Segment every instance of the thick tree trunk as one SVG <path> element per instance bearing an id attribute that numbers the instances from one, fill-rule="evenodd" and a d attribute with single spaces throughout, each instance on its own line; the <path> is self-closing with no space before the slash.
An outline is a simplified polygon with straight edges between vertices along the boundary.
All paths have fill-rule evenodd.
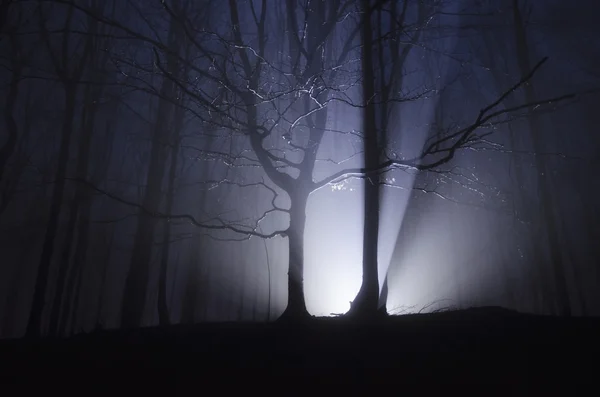
<path id="1" fill-rule="evenodd" d="M 379 190 L 377 184 L 373 185 L 368 180 L 365 185 L 365 196 L 364 209 L 365 213 L 363 239 L 363 264 L 362 268 L 363 274 L 361 287 L 356 297 L 351 306 L 350 314 L 355 315 L 369 315 L 377 312 L 379 304 L 378 258 L 377 252 L 378 248 L 379 210 Z"/>
<path id="2" fill-rule="evenodd" d="M 362 285 L 355 299 L 352 303 L 349 315 L 367 316 L 377 313 L 379 302 L 378 257 L 378 248 L 380 193 L 378 175 L 369 175 L 365 182 L 364 193 L 364 209 Z M 377 123 L 374 104 L 369 102 L 375 93 L 375 78 L 373 66 L 373 54 L 371 17 L 369 0 L 362 0 L 362 7 L 364 11 L 362 26 L 362 43 L 363 99 L 365 106 L 363 116 L 363 129 L 365 149 L 365 168 L 375 168 L 379 162 L 379 151 Z"/>
<path id="3" fill-rule="evenodd" d="M 54 245 L 58 230 L 59 216 L 63 199 L 70 144 L 73 128 L 74 110 L 76 94 L 76 86 L 72 84 L 65 85 L 65 111 L 58 162 L 58 168 L 56 174 L 56 181 L 51 199 L 50 212 L 39 265 L 38 266 L 38 272 L 35 283 L 33 302 L 31 308 L 26 334 L 29 337 L 36 337 L 41 335 L 42 327 L 42 321 L 48 284 L 49 272 L 54 251 Z"/>
<path id="4" fill-rule="evenodd" d="M 388 289 L 388 274 L 386 274 L 384 281 L 382 286 L 380 296 L 379 294 L 378 311 L 381 313 L 387 313 L 387 309 Z"/>
<path id="5" fill-rule="evenodd" d="M 306 220 L 306 208 L 308 195 L 300 193 L 290 194 L 291 199 L 290 212 L 290 223 L 288 233 L 289 255 L 288 284 L 288 303 L 286 308 L 279 320 L 300 320 L 309 317 L 305 302 L 303 279 L 304 261 L 304 236 Z"/>

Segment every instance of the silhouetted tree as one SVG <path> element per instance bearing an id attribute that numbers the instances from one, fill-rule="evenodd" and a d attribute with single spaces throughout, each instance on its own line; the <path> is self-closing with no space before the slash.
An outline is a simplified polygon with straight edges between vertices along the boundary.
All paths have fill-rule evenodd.
<path id="1" fill-rule="evenodd" d="M 167 153 L 168 148 L 165 144 L 172 132 L 169 125 L 174 109 L 170 100 L 175 97 L 177 87 L 174 81 L 182 80 L 182 69 L 177 55 L 181 50 L 183 33 L 177 16 L 172 16 L 169 22 L 167 44 L 168 48 L 176 54 L 167 54 L 165 71 L 170 77 L 165 77 L 162 84 L 153 135 L 145 190 L 141 205 L 152 212 L 159 212 L 164 174 L 167 167 Z M 152 249 L 152 245 L 157 218 L 142 213 L 139 217 L 129 271 L 126 280 L 122 306 L 121 322 L 124 327 L 136 327 L 142 325 L 148 287 Z M 174 12 L 178 15 L 185 13 L 184 3 L 173 2 Z"/>
<path id="2" fill-rule="evenodd" d="M 162 2 L 162 11 L 169 19 L 169 37 L 167 42 L 81 6 L 77 8 L 151 48 L 153 53 L 152 75 L 161 72 L 161 88 L 157 90 L 141 77 L 135 88 L 156 96 L 159 102 L 144 196 L 140 202 L 125 199 L 94 185 L 95 190 L 118 202 L 138 209 L 140 213 L 129 272 L 126 281 L 121 319 L 124 326 L 140 326 L 147 298 L 152 242 L 157 219 L 180 220 L 188 222 L 208 232 L 230 231 L 238 234 L 241 238 L 286 236 L 289 244 L 288 303 L 282 318 L 305 318 L 307 314 L 304 295 L 304 239 L 307 201 L 312 193 L 329 185 L 338 185 L 351 178 L 370 178 L 397 168 L 419 171 L 440 170 L 451 161 L 459 150 L 472 147 L 488 135 L 479 128 L 504 121 L 507 115 L 534 106 L 541 106 L 563 97 L 538 100 L 513 106 L 502 106 L 507 98 L 528 83 L 543 61 L 528 70 L 519 81 L 482 109 L 471 121 L 427 141 L 422 151 L 413 158 L 382 156 L 378 133 L 384 133 L 390 108 L 388 102 L 417 100 L 420 96 L 396 98 L 392 93 L 401 88 L 398 75 L 377 87 L 375 69 L 372 73 L 355 66 L 351 56 L 360 53 L 359 34 L 368 30 L 360 20 L 356 2 L 338 0 L 304 3 L 293 0 L 286 1 L 284 11 L 279 7 L 269 8 L 267 1 L 242 3 L 231 0 L 227 3 L 212 4 L 213 8 L 228 19 L 228 25 L 197 29 L 189 14 L 182 13 L 181 2 Z M 186 214 L 175 214 L 161 209 L 161 192 L 167 156 L 164 143 L 166 126 L 175 105 L 182 106 L 202 125 L 209 125 L 220 134 L 238 140 L 225 152 L 206 146 L 198 149 L 201 155 L 220 159 L 231 168 L 258 169 L 269 179 L 256 182 L 225 178 L 214 183 L 244 188 L 259 187 L 272 196 L 271 208 L 263 212 L 253 225 L 218 216 L 208 221 Z M 315 170 L 317 155 L 328 127 L 328 106 L 331 102 L 354 108 L 363 108 L 368 112 L 363 132 L 344 131 L 369 143 L 369 160 L 365 166 L 342 169 L 317 180 Z M 374 222 L 366 229 L 375 231 L 366 242 L 365 278 L 368 282 L 369 310 L 377 308 L 379 299 L 376 252 L 377 229 Z M 263 232 L 258 227 L 259 221 L 274 215 L 285 215 L 286 228 Z M 366 93 L 382 91 L 382 100 L 362 102 L 353 99 L 361 81 Z M 376 217 L 379 185 L 369 191 L 368 209 Z M 179 50 L 184 36 L 198 56 L 188 57 Z M 390 57 L 401 67 L 403 54 L 391 43 Z M 137 62 L 128 62 L 134 72 L 149 73 L 150 69 Z M 271 26 L 266 22 L 276 13 L 286 19 Z M 282 194 L 288 205 L 282 207 L 277 200 Z M 395 21 L 393 32 L 405 26 Z M 177 102 L 177 94 L 186 98 L 183 104 Z M 271 38 L 287 37 L 287 42 Z M 189 75 L 180 73 L 186 67 Z M 248 178 L 256 176 L 247 171 Z"/>
<path id="3" fill-rule="evenodd" d="M 58 223 L 63 201 L 72 134 L 75 115 L 76 99 L 78 88 L 78 83 L 87 64 L 91 49 L 91 34 L 84 42 L 84 47 L 76 54 L 72 44 L 72 38 L 69 33 L 75 11 L 74 7 L 68 5 L 64 11 L 67 15 L 61 15 L 64 19 L 64 28 L 60 43 L 53 44 L 52 37 L 46 26 L 49 13 L 44 12 L 47 8 L 40 4 L 39 28 L 55 73 L 61 82 L 64 96 L 64 112 L 56 177 L 51 200 L 49 217 L 35 285 L 34 295 L 27 330 L 27 336 L 38 336 L 42 330 L 42 321 L 48 284 L 48 278 L 53 256 L 55 243 L 58 231 Z M 59 44 L 59 49 L 54 48 Z"/>
<path id="4" fill-rule="evenodd" d="M 7 137 L 0 149 L 0 181 L 4 185 L 0 195 L 0 215 L 3 213 L 11 199 L 11 194 L 14 190 L 9 188 L 6 184 L 7 177 L 6 172 L 9 160 L 17 148 L 19 135 L 19 127 L 15 118 L 15 110 L 19 102 L 19 89 L 22 78 L 24 66 L 24 62 L 27 55 L 22 47 L 18 33 L 17 26 L 6 26 L 6 21 L 11 1 L 4 0 L 0 5 L 0 30 L 3 36 L 7 34 L 7 43 L 10 56 L 10 65 L 11 75 L 6 96 L 3 117 L 6 128 Z M 15 11 L 15 21 L 20 21 L 23 17 L 23 13 L 21 8 L 17 7 Z"/>
<path id="5" fill-rule="evenodd" d="M 550 253 L 550 260 L 556 289 L 559 314 L 566 316 L 571 316 L 571 305 L 563 261 L 556 217 L 554 209 L 555 204 L 548 180 L 549 172 L 547 165 L 542 156 L 534 156 L 535 164 L 537 170 L 540 210 L 544 221 L 543 226 L 539 225 L 539 232 L 546 231 Z M 524 73 L 531 68 L 530 53 L 528 46 L 528 41 L 525 29 L 525 23 L 520 9 L 519 0 L 513 0 L 513 15 L 514 19 L 517 61 L 520 72 Z M 532 139 L 534 150 L 539 153 L 543 153 L 542 136 L 542 126 L 537 115 L 532 113 L 527 118 Z M 524 88 L 524 99 L 529 103 L 535 102 L 537 96 L 533 84 L 527 84 Z M 530 113 L 534 107 L 530 107 Z"/>
<path id="6" fill-rule="evenodd" d="M 403 75 L 408 57 L 412 49 L 418 44 L 426 17 L 426 7 L 422 1 L 417 6 L 415 22 L 409 24 L 409 2 L 405 1 L 400 5 L 396 2 L 374 2 L 363 0 L 362 5 L 361 39 L 362 47 L 361 57 L 363 97 L 363 123 L 365 168 L 376 168 L 379 163 L 386 160 L 386 153 L 390 147 L 388 137 L 388 125 L 396 104 L 403 101 L 417 100 L 426 90 L 411 97 L 399 94 L 403 88 Z M 356 298 L 352 303 L 351 312 L 355 314 L 383 313 L 387 312 L 387 274 L 380 293 L 379 288 L 378 259 L 379 219 L 382 183 L 378 172 L 366 176 L 364 205 L 363 258 L 363 280 Z M 377 21 L 377 25 L 372 25 L 371 21 L 375 15 Z"/>

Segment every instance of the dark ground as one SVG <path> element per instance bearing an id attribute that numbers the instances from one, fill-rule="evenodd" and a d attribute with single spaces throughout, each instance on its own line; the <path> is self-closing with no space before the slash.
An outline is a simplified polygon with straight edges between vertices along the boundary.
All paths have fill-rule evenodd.
<path id="1" fill-rule="evenodd" d="M 520 314 L 499 308 L 480 308 L 461 311 L 391 317 L 369 324 L 363 324 L 343 318 L 316 319 L 304 324 L 210 324 L 148 328 L 128 331 L 100 331 L 63 340 L 0 340 L 0 396 L 29 395 L 29 391 L 59 396 L 64 395 L 228 395 L 371 395 L 384 392 L 388 395 L 454 395 L 472 392 L 483 395 L 600 395 L 596 381 L 600 373 L 600 318 L 578 318 L 564 319 Z"/>

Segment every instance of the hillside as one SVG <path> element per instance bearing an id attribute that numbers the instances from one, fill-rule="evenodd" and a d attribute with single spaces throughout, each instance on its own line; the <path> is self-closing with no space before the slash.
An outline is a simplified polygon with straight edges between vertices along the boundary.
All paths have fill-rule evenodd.
<path id="1" fill-rule="evenodd" d="M 595 380 L 597 359 L 600 352 L 600 318 L 577 318 L 565 319 L 521 314 L 498 308 L 480 308 L 458 311 L 390 317 L 368 325 L 343 318 L 316 318 L 304 324 L 264 324 L 234 323 L 144 328 L 137 330 L 99 331 L 62 340 L 0 340 L 0 353 L 4 388 L 13 385 L 20 393 L 26 388 L 72 392 L 81 395 L 157 395 L 188 394 L 186 390 L 204 392 L 208 384 L 219 387 L 209 394 L 225 394 L 257 390 L 263 395 L 328 394 L 327 389 L 338 395 L 352 395 L 390 390 L 404 391 L 409 390 L 427 394 L 450 390 L 466 391 L 483 386 L 486 394 L 515 395 L 576 393 L 575 386 Z"/>

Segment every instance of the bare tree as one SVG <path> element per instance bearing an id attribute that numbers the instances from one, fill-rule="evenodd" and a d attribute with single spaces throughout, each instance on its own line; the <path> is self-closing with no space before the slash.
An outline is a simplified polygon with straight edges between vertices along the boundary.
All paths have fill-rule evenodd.
<path id="1" fill-rule="evenodd" d="M 171 31 L 178 28 L 198 55 L 193 58 L 183 56 L 175 43 L 170 45 L 82 7 L 78 8 L 129 36 L 153 47 L 155 66 L 162 74 L 163 87 L 160 91 L 146 90 L 158 97 L 165 108 L 175 102 L 175 87 L 187 98 L 186 109 L 199 123 L 211 126 L 225 136 L 234 137 L 240 143 L 225 151 L 197 148 L 202 155 L 220 159 L 232 169 L 243 169 L 248 177 L 256 177 L 248 170 L 259 169 L 269 181 L 246 182 L 242 177 L 214 182 L 241 187 L 260 187 L 273 197 L 270 207 L 251 224 L 217 216 L 207 221 L 187 214 L 175 214 L 159 210 L 159 195 L 163 161 L 151 162 L 147 191 L 141 203 L 119 197 L 95 186 L 96 190 L 117 201 L 140 210 L 139 236 L 136 241 L 123 304 L 122 322 L 126 326 L 141 325 L 141 314 L 146 298 L 150 257 L 147 241 L 156 219 L 184 220 L 209 232 L 235 232 L 239 238 L 286 236 L 289 244 L 288 304 L 282 318 L 303 318 L 307 316 L 303 286 L 306 207 L 311 193 L 332 184 L 338 184 L 352 178 L 369 178 L 398 168 L 422 171 L 442 169 L 461 149 L 476 146 L 490 131 L 481 132 L 481 127 L 505 122 L 509 115 L 534 106 L 541 106 L 567 98 L 563 96 L 502 107 L 506 99 L 529 82 L 545 60 L 537 64 L 462 127 L 443 129 L 444 133 L 428 140 L 420 154 L 412 158 L 402 158 L 382 151 L 375 139 L 376 156 L 365 165 L 343 169 L 317 180 L 315 174 L 317 155 L 328 127 L 328 104 L 342 103 L 351 108 L 373 111 L 374 101 L 364 104 L 352 99 L 363 77 L 352 56 L 360 53 L 359 33 L 367 30 L 359 20 L 355 2 L 341 0 L 306 2 L 287 0 L 285 12 L 286 23 L 273 25 L 286 28 L 287 43 L 271 38 L 284 32 L 274 31 L 267 21 L 279 8 L 268 8 L 266 0 L 241 4 L 230 0 L 226 8 L 215 5 L 230 25 L 198 29 L 190 18 L 179 11 L 177 2 L 163 2 L 163 8 L 170 21 Z M 385 130 L 372 115 L 367 118 L 364 132 L 346 131 L 341 133 L 368 140 L 372 131 Z M 261 232 L 259 226 L 264 219 L 284 215 L 287 227 Z M 369 254 L 367 280 L 378 280 L 371 272 L 377 261 Z M 175 64 L 184 65 L 190 73 L 185 77 L 173 69 Z M 395 98 L 391 95 L 383 100 L 411 101 L 419 98 Z M 379 294 L 377 290 L 370 305 L 376 308 Z M 153 158 L 159 159 L 160 149 L 153 146 Z M 369 207 L 379 201 L 374 192 Z M 397 81 L 389 86 L 388 91 L 397 88 Z M 367 243 L 367 250 L 373 251 L 372 241 Z M 141 81 L 138 90 L 149 86 Z M 366 86 L 367 94 L 376 89 Z M 164 117 L 159 105 L 158 116 Z M 144 71 L 141 65 L 130 65 Z"/>
<path id="2" fill-rule="evenodd" d="M 560 315 L 571 316 L 571 305 L 563 261 L 556 217 L 554 210 L 554 199 L 548 181 L 549 174 L 547 165 L 542 156 L 534 156 L 536 168 L 537 169 L 540 206 L 540 211 L 544 220 L 544 228 L 547 234 L 550 251 L 550 260 L 554 278 Z M 514 19 L 517 61 L 520 72 L 524 73 L 531 68 L 530 54 L 527 36 L 525 30 L 525 23 L 520 9 L 519 0 L 513 0 L 513 15 Z M 527 118 L 535 152 L 543 153 L 541 133 L 543 128 L 536 114 L 532 114 Z M 525 102 L 534 103 L 537 97 L 533 84 L 527 84 L 524 88 Z M 532 112 L 533 106 L 528 110 Z"/>
<path id="3" fill-rule="evenodd" d="M 19 101 L 19 91 L 26 60 L 29 54 L 26 54 L 19 37 L 18 27 L 23 19 L 24 7 L 10 7 L 12 1 L 5 0 L 0 3 L 0 34 L 7 36 L 8 42 L 5 44 L 9 47 L 11 75 L 6 96 L 5 105 L 3 113 L 4 122 L 6 125 L 7 136 L 3 144 L 0 148 L 0 182 L 6 182 L 6 173 L 9 160 L 17 148 L 19 137 L 19 127 L 15 118 L 15 111 Z M 0 195 L 0 215 L 4 212 L 10 201 L 12 189 L 4 185 Z M 6 22 L 9 11 L 9 6 L 14 16 L 14 24 L 8 25 Z M 13 177 L 13 183 L 17 182 Z"/>
<path id="4" fill-rule="evenodd" d="M 159 211 L 164 173 L 167 167 L 166 163 L 169 137 L 171 133 L 169 125 L 174 109 L 173 105 L 170 101 L 175 97 L 177 87 L 174 81 L 180 81 L 183 77 L 178 55 L 181 50 L 183 33 L 176 16 L 172 16 L 169 22 L 167 46 L 175 54 L 168 54 L 165 68 L 165 77 L 162 84 L 153 135 L 148 172 L 142 205 L 151 211 Z M 121 324 L 126 327 L 136 327 L 141 325 L 147 296 L 152 247 L 157 219 L 142 213 L 139 218 L 133 250 L 130 267 L 126 280 L 121 317 Z M 176 1 L 172 3 L 175 15 L 181 15 L 186 12 L 185 3 Z"/>
<path id="5" fill-rule="evenodd" d="M 362 20 L 361 35 L 362 49 L 361 58 L 362 62 L 363 112 L 363 124 L 365 168 L 375 168 L 385 157 L 385 152 L 389 150 L 388 126 L 395 104 L 405 101 L 417 100 L 420 94 L 411 97 L 401 95 L 405 65 L 410 52 L 418 44 L 426 17 L 426 6 L 422 2 L 417 5 L 416 22 L 412 25 L 408 22 L 409 2 L 404 0 L 401 6 L 396 2 L 377 2 L 373 5 L 372 1 L 366 0 L 362 2 Z M 366 178 L 365 188 L 364 210 L 365 216 L 363 238 L 363 279 L 361 287 L 351 306 L 351 313 L 372 315 L 377 312 L 386 313 L 387 287 L 387 274 L 380 294 L 379 290 L 378 259 L 379 216 L 381 182 L 379 174 L 375 173 Z M 377 21 L 376 38 L 373 37 L 373 26 L 371 21 L 375 15 Z"/>
<path id="6" fill-rule="evenodd" d="M 56 178 L 56 182 L 53 188 L 49 218 L 35 284 L 34 296 L 27 329 L 27 336 L 38 336 L 41 332 L 43 315 L 48 284 L 48 277 L 54 251 L 54 245 L 58 230 L 58 222 L 64 195 L 66 177 L 75 112 L 78 84 L 88 60 L 91 49 L 90 39 L 85 40 L 84 47 L 78 57 L 74 57 L 74 50 L 72 44 L 72 38 L 68 32 L 72 25 L 75 8 L 71 6 L 61 9 L 64 13 L 64 31 L 61 35 L 60 49 L 56 49 L 46 25 L 48 14 L 44 13 L 47 8 L 40 4 L 39 26 L 42 37 L 46 45 L 55 73 L 61 82 L 64 93 L 64 113 Z"/>

